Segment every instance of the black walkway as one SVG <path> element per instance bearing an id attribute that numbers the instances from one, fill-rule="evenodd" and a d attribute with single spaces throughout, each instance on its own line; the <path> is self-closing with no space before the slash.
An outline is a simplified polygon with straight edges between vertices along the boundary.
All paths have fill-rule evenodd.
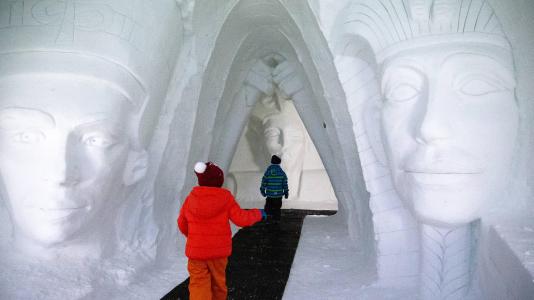
<path id="1" fill-rule="evenodd" d="M 251 227 L 241 229 L 233 236 L 233 253 L 229 260 L 227 271 L 228 299 L 259 299 L 263 300 L 274 299 L 281 299 L 284 291 L 300 236 L 303 220 L 306 215 L 334 215 L 335 211 L 284 210 L 283 210 L 281 221 L 277 224 L 266 222 L 260 222 Z M 163 297 L 161 300 L 189 299 L 188 290 L 188 280 L 186 280 Z"/>

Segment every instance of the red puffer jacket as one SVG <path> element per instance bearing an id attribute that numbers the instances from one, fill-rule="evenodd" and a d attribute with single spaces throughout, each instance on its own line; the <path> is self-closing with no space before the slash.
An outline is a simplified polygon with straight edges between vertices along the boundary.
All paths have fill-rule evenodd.
<path id="1" fill-rule="evenodd" d="M 241 209 L 231 193 L 226 189 L 215 187 L 195 186 L 183 203 L 177 222 L 180 230 L 187 238 L 186 247 L 186 256 L 192 259 L 197 259 L 202 260 L 227 257 L 231 255 L 232 247 L 232 240 L 229 219 L 239 227 L 249 226 L 261 220 L 262 216 L 259 209 L 255 209 L 247 210 Z"/>

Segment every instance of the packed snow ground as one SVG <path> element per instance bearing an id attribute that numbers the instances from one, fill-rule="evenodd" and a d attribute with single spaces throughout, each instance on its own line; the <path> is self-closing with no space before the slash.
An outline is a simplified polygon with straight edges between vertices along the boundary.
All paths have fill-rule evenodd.
<path id="1" fill-rule="evenodd" d="M 492 224 L 497 233 L 506 243 L 529 273 L 534 277 L 534 205 L 530 205 L 529 207 L 524 207 L 522 212 L 516 212 L 512 214 L 508 214 L 502 213 L 503 210 L 494 212 L 487 218 L 486 222 Z"/>
<path id="2" fill-rule="evenodd" d="M 416 299 L 414 291 L 408 290 L 402 290 L 386 289 L 374 286 L 372 282 L 374 277 L 374 270 L 366 261 L 360 250 L 349 238 L 348 231 L 341 218 L 336 216 L 329 217 L 319 216 L 307 216 L 304 221 L 300 240 L 284 295 L 284 299 L 290 300 L 305 299 L 374 299 L 378 300 L 385 299 Z"/>

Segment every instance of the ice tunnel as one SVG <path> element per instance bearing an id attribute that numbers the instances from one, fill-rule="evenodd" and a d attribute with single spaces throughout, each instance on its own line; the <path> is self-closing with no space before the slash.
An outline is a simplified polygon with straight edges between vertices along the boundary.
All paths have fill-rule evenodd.
<path id="1" fill-rule="evenodd" d="M 532 123 L 534 88 L 528 79 L 534 77 L 534 4 L 527 1 L 481 0 L 243 0 L 81 1 L 0 0 L 0 217 L 7 222 L 0 229 L 0 269 L 0 299 L 149 299 L 161 297 L 187 278 L 186 238 L 177 230 L 176 219 L 186 197 L 198 182 L 193 169 L 197 161 L 214 161 L 225 173 L 225 186 L 245 209 L 264 206 L 257 187 L 271 154 L 280 155 L 289 179 L 290 198 L 284 201 L 283 209 L 336 210 L 334 217 L 306 217 L 283 299 L 346 298 L 388 299 L 533 299 L 534 256 Z"/>

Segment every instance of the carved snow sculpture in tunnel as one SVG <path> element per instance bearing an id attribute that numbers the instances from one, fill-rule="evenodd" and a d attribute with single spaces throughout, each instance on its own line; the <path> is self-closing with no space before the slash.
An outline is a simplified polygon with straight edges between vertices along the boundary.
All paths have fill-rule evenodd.
<path id="1" fill-rule="evenodd" d="M 141 201 L 128 202 L 130 187 L 145 176 L 148 165 L 147 147 L 154 129 L 172 70 L 169 64 L 176 57 L 181 41 L 175 31 L 180 23 L 179 11 L 175 1 L 161 1 L 156 4 L 141 3 L 130 5 L 119 1 L 109 0 L 96 3 L 77 1 L 1 1 L 0 6 L 0 39 L 9 42 L 0 44 L 0 171 L 3 185 L 2 198 L 11 218 L 13 240 L 3 241 L 25 251 L 27 255 L 45 255 L 50 252 L 89 257 L 112 256 L 119 245 L 124 246 L 131 242 L 143 243 L 131 240 L 141 228 L 136 228 L 135 218 L 140 218 Z M 129 219 L 133 227 L 123 226 Z"/>
<path id="2" fill-rule="evenodd" d="M 362 37 L 369 43 L 375 53 L 383 102 L 373 104 L 380 108 L 382 141 L 394 186 L 400 197 L 421 223 L 420 234 L 420 290 L 422 299 L 463 299 L 468 291 L 471 279 L 475 221 L 481 217 L 482 205 L 501 195 L 507 185 L 516 142 L 519 116 L 515 93 L 515 73 L 511 48 L 491 7 L 484 0 L 464 1 L 439 0 L 405 1 L 392 1 L 360 2 L 353 4 L 348 14 L 347 33 Z"/>
<path id="3" fill-rule="evenodd" d="M 289 200 L 299 198 L 300 185 L 307 142 L 305 129 L 299 118 L 294 106 L 289 102 L 292 100 L 285 98 L 277 88 L 272 96 L 267 96 L 260 99 L 260 104 L 255 106 L 252 112 L 251 123 L 251 128 L 256 132 L 257 136 L 262 137 L 263 144 L 259 152 L 263 152 L 263 161 L 267 163 L 272 155 L 279 155 L 282 159 L 281 165 L 288 177 L 288 187 L 290 191 Z"/>

